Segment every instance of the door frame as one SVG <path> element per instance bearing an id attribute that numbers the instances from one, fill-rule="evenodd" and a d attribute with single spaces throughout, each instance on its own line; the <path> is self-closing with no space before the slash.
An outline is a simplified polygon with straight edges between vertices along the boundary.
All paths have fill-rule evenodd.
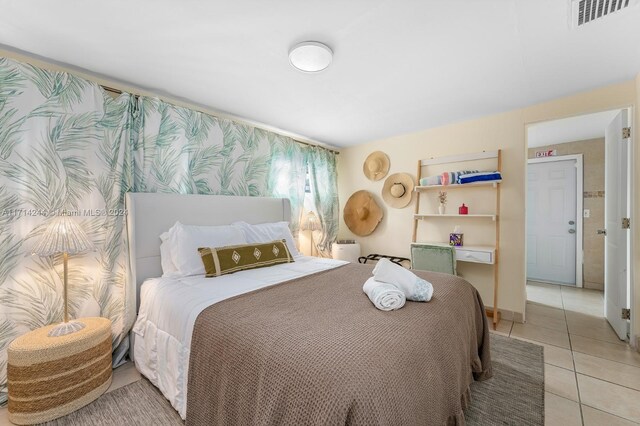
<path id="1" fill-rule="evenodd" d="M 636 258 L 635 254 L 640 248 L 636 246 L 634 234 L 636 203 L 637 198 L 635 194 L 636 186 L 635 184 L 638 177 L 635 172 L 634 161 L 637 149 L 635 146 L 637 135 L 635 115 L 636 108 L 634 105 L 620 108 L 621 111 L 627 110 L 627 124 L 631 129 L 631 133 L 628 139 L 627 188 L 627 208 L 627 213 L 631 223 L 627 244 L 627 305 L 630 310 L 629 333 L 629 344 L 640 353 L 640 337 L 634 323 L 640 307 L 636 302 L 635 296 L 637 291 L 640 291 L 640 283 L 635 281 L 635 264 Z"/>
<path id="2" fill-rule="evenodd" d="M 635 326 L 636 317 L 640 308 L 636 302 L 635 295 L 640 288 L 636 288 L 640 283 L 635 281 L 635 270 L 636 252 L 640 247 L 636 247 L 634 232 L 636 205 L 635 184 L 637 178 L 634 165 L 634 160 L 636 153 L 636 149 L 635 144 L 638 138 L 636 127 L 639 124 L 635 122 L 636 111 L 634 105 L 622 109 L 626 109 L 628 116 L 628 124 L 631 130 L 628 153 L 629 157 L 627 178 L 628 180 L 628 214 L 632 225 L 628 242 L 628 279 L 627 277 L 628 305 L 631 313 L 630 318 L 629 338 L 631 346 L 640 352 L 640 337 L 635 333 L 638 333 Z"/>
<path id="3" fill-rule="evenodd" d="M 578 289 L 583 287 L 583 260 L 584 256 L 583 241 L 583 199 L 584 195 L 583 182 L 584 177 L 583 170 L 583 154 L 573 154 L 569 155 L 565 155 L 545 157 L 535 158 L 527 160 L 527 166 L 531 164 L 562 161 L 567 161 L 576 160 L 576 245 L 575 249 L 576 255 L 576 260 L 575 271 L 576 281 L 575 285 Z M 529 206 L 525 205 L 525 214 Z"/>

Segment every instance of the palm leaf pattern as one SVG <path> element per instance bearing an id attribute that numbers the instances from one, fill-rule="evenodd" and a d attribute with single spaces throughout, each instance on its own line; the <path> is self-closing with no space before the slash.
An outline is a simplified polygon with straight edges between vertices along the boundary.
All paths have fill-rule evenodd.
<path id="1" fill-rule="evenodd" d="M 337 171 L 335 154 L 325 149 L 314 147 L 309 149 L 307 155 L 309 167 L 309 181 L 313 198 L 313 202 L 315 206 L 321 226 L 321 237 L 317 247 L 324 256 L 329 256 L 331 252 L 331 247 L 337 238 L 339 222 L 339 203 L 337 189 Z"/>
<path id="2" fill-rule="evenodd" d="M 200 112 L 168 104 L 156 99 L 143 98 L 140 102 L 141 116 L 138 141 L 134 146 L 133 157 L 136 181 L 134 190 L 143 190 L 147 192 L 169 192 L 234 195 L 267 195 L 266 175 L 268 168 L 270 149 L 268 138 L 258 136 L 252 127 L 217 118 Z"/>
<path id="3" fill-rule="evenodd" d="M 313 172 L 314 188 L 330 193 L 313 198 L 326 232 L 320 244 L 327 248 L 337 232 L 337 189 L 335 179 L 335 157 L 326 150 L 313 150 L 287 137 L 150 98 L 123 94 L 115 99 L 107 95 L 95 84 L 66 73 L 48 71 L 0 57 L 0 260 L 0 404 L 6 401 L 6 348 L 14 338 L 32 329 L 60 321 L 62 317 L 62 256 L 42 258 L 30 255 L 30 250 L 50 218 L 42 213 L 73 211 L 96 248 L 95 252 L 72 257 L 69 266 L 69 306 L 72 317 L 101 316 L 111 319 L 114 350 L 126 349 L 126 336 L 135 318 L 135 306 L 128 305 L 134 285 L 128 282 L 128 246 L 123 217 L 115 215 L 91 215 L 97 209 L 124 210 L 124 194 L 129 191 L 289 197 L 292 207 L 292 232 L 297 233 L 301 217 L 307 168 Z M 15 214 L 30 210 L 39 214 Z"/>
<path id="4" fill-rule="evenodd" d="M 133 104 L 128 94 L 114 100 L 108 96 L 95 84 L 65 73 L 47 71 L 6 59 L 0 59 L 0 214 L 0 293 L 0 403 L 6 401 L 6 347 L 11 339 L 34 328 L 60 321 L 62 317 L 62 261 L 60 255 L 45 259 L 30 255 L 31 248 L 48 220 L 48 215 L 63 209 L 79 212 L 79 220 L 86 228 L 97 250 L 81 256 L 73 256 L 69 264 L 69 308 L 72 316 L 105 316 L 112 319 L 114 346 L 120 343 L 133 321 L 132 309 L 124 304 L 126 251 L 122 249 L 123 217 L 90 217 L 83 210 L 122 208 L 123 197 L 133 179 L 131 164 L 131 125 Z"/>
<path id="5" fill-rule="evenodd" d="M 275 197 L 289 198 L 292 210 L 290 228 L 295 237 L 298 233 L 303 212 L 305 184 L 307 169 L 306 153 L 307 147 L 295 142 L 292 138 L 279 137 L 272 141 L 271 152 L 271 157 L 268 184 L 268 193 Z"/>
<path id="6" fill-rule="evenodd" d="M 0 58 L 0 81 L 3 83 L 0 86 L 0 108 L 3 108 L 8 98 L 19 95 L 21 90 L 25 87 L 24 83 L 25 77 L 18 69 L 19 65 L 16 63 L 5 58 Z"/>

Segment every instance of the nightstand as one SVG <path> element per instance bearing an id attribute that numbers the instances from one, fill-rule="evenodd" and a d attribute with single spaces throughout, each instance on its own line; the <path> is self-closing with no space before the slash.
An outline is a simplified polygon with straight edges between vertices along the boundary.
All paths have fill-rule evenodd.
<path id="1" fill-rule="evenodd" d="M 45 422 L 68 414 L 92 402 L 105 392 L 111 383 L 112 371 L 112 350 L 111 321 L 105 318 L 81 318 L 86 327 L 74 333 L 51 338 L 47 334 L 55 325 L 46 326 L 32 331 L 15 339 L 9 346 L 7 371 L 8 389 L 8 406 L 9 420 L 20 425 Z"/>

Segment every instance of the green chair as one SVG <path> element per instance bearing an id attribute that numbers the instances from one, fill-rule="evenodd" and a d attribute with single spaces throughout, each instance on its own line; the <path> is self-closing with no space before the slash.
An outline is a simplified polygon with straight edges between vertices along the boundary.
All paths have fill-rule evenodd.
<path id="1" fill-rule="evenodd" d="M 425 244 L 411 244 L 411 269 L 445 273 L 453 275 L 456 275 L 456 257 L 455 248 L 450 246 L 445 246 Z"/>

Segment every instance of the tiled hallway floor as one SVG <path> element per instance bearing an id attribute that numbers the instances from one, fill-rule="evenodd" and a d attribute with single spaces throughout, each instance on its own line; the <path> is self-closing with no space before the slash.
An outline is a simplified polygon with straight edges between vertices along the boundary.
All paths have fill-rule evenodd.
<path id="1" fill-rule="evenodd" d="M 603 317 L 603 292 L 529 281 L 527 285 L 528 299 L 525 324 L 501 321 L 496 332 L 511 337 L 526 340 L 544 346 L 545 368 L 545 424 L 555 426 L 588 425 L 604 425 L 608 426 L 640 424 L 640 353 L 633 351 L 625 342 L 621 341 Z"/>

